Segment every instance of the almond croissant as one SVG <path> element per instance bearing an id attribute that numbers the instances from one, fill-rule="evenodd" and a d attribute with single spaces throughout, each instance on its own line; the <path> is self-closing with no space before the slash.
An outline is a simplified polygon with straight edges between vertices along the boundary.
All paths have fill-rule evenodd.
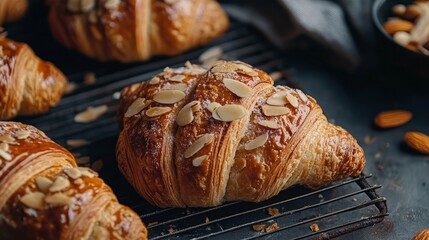
<path id="1" fill-rule="evenodd" d="M 37 57 L 28 45 L 16 42 L 4 37 L 0 37 L 0 119 L 9 119 L 18 115 L 31 115 L 40 114 L 48 111 L 50 107 L 55 106 L 59 101 L 67 84 L 67 80 L 63 73 L 52 64 L 44 61 Z"/>
<path id="2" fill-rule="evenodd" d="M 28 7 L 28 0 L 1 0 L 0 3 L 0 26 L 1 26 L 6 22 L 10 22 L 15 21 L 22 17 L 25 13 Z"/>
<path id="3" fill-rule="evenodd" d="M 207 72 L 198 66 L 187 64 L 186 68 L 168 69 L 146 82 L 123 89 L 118 117 L 123 119 L 123 130 L 120 135 L 117 146 L 117 157 L 120 170 L 139 193 L 152 204 L 162 207 L 204 207 L 220 205 L 225 201 L 241 200 L 258 202 L 274 196 L 284 189 L 297 184 L 316 188 L 336 180 L 360 174 L 365 164 L 365 157 L 362 149 L 348 132 L 341 128 L 328 122 L 315 100 L 301 91 L 281 86 L 273 87 L 273 81 L 266 73 L 241 62 L 220 61 Z"/>
<path id="4" fill-rule="evenodd" d="M 17 239 L 71 240 L 78 239 L 96 240 L 115 239 L 130 239 L 134 240 L 147 239 L 147 231 L 139 216 L 130 209 L 120 204 L 111 190 L 91 169 L 77 167 L 74 158 L 68 151 L 51 141 L 45 134 L 34 127 L 12 122 L 0 122 L 0 240 Z"/>
<path id="5" fill-rule="evenodd" d="M 49 20 L 53 34 L 65 47 L 77 50 L 90 57 L 101 61 L 114 60 L 125 62 L 144 60 L 156 55 L 176 55 L 189 49 L 206 43 L 222 34 L 228 26 L 228 20 L 225 14 L 217 2 L 213 0 L 49 0 L 50 9 Z"/>

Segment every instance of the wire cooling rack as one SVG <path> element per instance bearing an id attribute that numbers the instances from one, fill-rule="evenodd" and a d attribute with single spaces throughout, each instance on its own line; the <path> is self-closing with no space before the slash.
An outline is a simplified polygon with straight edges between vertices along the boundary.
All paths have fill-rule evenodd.
<path id="1" fill-rule="evenodd" d="M 162 209 L 151 206 L 134 191 L 118 171 L 115 158 L 115 145 L 119 132 L 115 116 L 118 100 L 114 98 L 114 93 L 131 84 L 147 80 L 167 66 L 172 67 L 182 66 L 188 60 L 198 64 L 198 57 L 209 48 L 216 46 L 222 48 L 225 59 L 238 59 L 268 72 L 283 71 L 288 67 L 287 58 L 270 44 L 254 29 L 242 23 L 233 20 L 229 29 L 223 36 L 206 46 L 189 51 L 179 56 L 171 57 L 158 57 L 148 62 L 124 65 L 116 63 L 100 63 L 88 59 L 74 52 L 65 50 L 52 39 L 46 21 L 46 9 L 37 5 L 24 20 L 7 28 L 12 38 L 29 43 L 40 56 L 53 62 L 63 70 L 72 82 L 76 83 L 77 88 L 74 92 L 64 97 L 58 106 L 45 115 L 35 117 L 16 119 L 40 128 L 51 138 L 65 147 L 68 139 L 86 139 L 90 145 L 75 147 L 67 147 L 70 151 L 78 155 L 91 157 L 88 166 L 96 162 L 101 176 L 112 188 L 121 202 L 133 208 L 141 217 L 148 226 L 150 239 L 253 239 L 257 238 L 272 239 L 327 239 L 348 233 L 381 222 L 387 214 L 386 199 L 377 195 L 377 190 L 382 186 L 370 185 L 367 181 L 372 175 L 362 175 L 358 177 L 337 182 L 324 188 L 314 191 L 297 186 L 284 191 L 277 196 L 261 203 L 231 202 L 218 207 L 209 208 L 177 209 L 170 208 Z M 109 110 L 96 121 L 88 124 L 78 124 L 73 121 L 74 116 L 88 107 L 106 105 Z M 84 75 L 89 72 L 96 74 L 96 82 L 90 86 L 83 82 Z M 284 84 L 287 79 L 278 82 Z"/>

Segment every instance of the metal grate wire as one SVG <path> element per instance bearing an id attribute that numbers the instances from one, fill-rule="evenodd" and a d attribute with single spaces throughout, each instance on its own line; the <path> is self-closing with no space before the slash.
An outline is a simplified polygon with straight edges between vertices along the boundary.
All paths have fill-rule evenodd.
<path id="1" fill-rule="evenodd" d="M 102 158 L 104 166 L 100 173 L 101 177 L 111 186 L 120 201 L 134 209 L 147 224 L 152 223 L 148 228 L 150 239 L 251 239 L 260 238 L 305 239 L 309 238 L 328 239 L 378 223 L 387 215 L 386 199 L 377 195 L 376 191 L 382 186 L 368 184 L 367 180 L 372 175 L 364 175 L 338 182 L 324 188 L 314 191 L 300 187 L 295 187 L 281 192 L 278 196 L 260 203 L 232 202 L 217 207 L 202 209 L 160 209 L 152 206 L 138 196 L 117 170 L 114 150 L 119 130 L 117 126 L 115 114 L 118 101 L 112 98 L 112 94 L 131 84 L 147 80 L 167 66 L 172 67 L 182 66 L 186 60 L 198 64 L 198 56 L 208 48 L 218 46 L 222 48 L 226 59 L 238 59 L 269 72 L 285 70 L 288 65 L 287 58 L 270 44 L 253 28 L 233 20 L 229 30 L 224 36 L 211 42 L 208 46 L 195 49 L 174 57 L 158 57 L 148 62 L 125 65 L 114 63 L 99 64 L 74 53 L 70 53 L 71 58 L 66 58 L 67 52 L 56 44 L 52 37 L 44 35 L 43 39 L 39 40 L 29 35 L 23 37 L 30 45 L 39 46 L 41 41 L 52 43 L 52 49 L 58 47 L 58 51 L 41 48 L 35 50 L 42 58 L 49 59 L 61 67 L 72 81 L 77 83 L 77 89 L 71 94 L 64 97 L 58 106 L 45 115 L 17 120 L 33 125 L 41 129 L 51 138 L 64 146 L 67 139 L 87 139 L 91 144 L 87 146 L 68 148 L 72 152 L 91 157 L 91 162 Z M 75 114 L 89 107 L 103 104 L 108 105 L 108 112 L 93 123 L 79 124 L 72 121 Z M 261 223 L 268 226 L 276 222 L 280 228 L 270 232 L 252 230 L 252 226 Z M 94 72 L 98 78 L 94 85 L 84 85 L 82 76 L 89 71 Z M 275 216 L 267 215 L 267 208 L 277 208 L 280 213 Z M 315 223 L 321 227 L 319 232 L 310 232 L 309 225 Z M 46 32 L 47 26 L 42 24 L 35 32 Z M 285 84 L 288 79 L 283 79 L 279 84 Z M 56 56 L 52 56 L 52 52 L 59 52 Z M 14 32 L 12 28 L 11 38 Z"/>

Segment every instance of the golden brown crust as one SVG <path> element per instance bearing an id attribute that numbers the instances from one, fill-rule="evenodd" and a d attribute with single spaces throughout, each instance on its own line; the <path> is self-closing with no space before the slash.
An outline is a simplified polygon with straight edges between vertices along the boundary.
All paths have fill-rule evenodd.
<path id="1" fill-rule="evenodd" d="M 0 183 L 0 239 L 107 239 L 95 234 L 108 234 L 111 239 L 146 239 L 146 230 L 136 214 L 129 209 L 119 204 L 111 189 L 98 177 L 96 173 L 84 168 L 77 168 L 74 158 L 68 151 L 54 143 L 36 128 L 19 123 L 9 122 L 0 122 Z M 37 202 L 35 195 L 42 195 L 41 202 Z M 47 185 L 42 185 L 41 180 L 47 181 Z"/>
<path id="2" fill-rule="evenodd" d="M 153 204 L 165 207 L 170 206 L 183 207 L 184 205 L 178 196 L 179 191 L 176 179 L 174 162 L 171 161 L 173 154 L 173 139 L 169 136 L 173 135 L 177 127 L 175 124 L 177 114 L 180 109 L 189 99 L 197 83 L 197 79 L 204 70 L 198 67 L 192 66 L 186 68 L 174 69 L 166 69 L 163 73 L 159 74 L 154 77 L 156 83 L 150 82 L 145 82 L 138 85 L 134 85 L 124 90 L 121 95 L 121 106 L 119 111 L 121 116 L 125 113 L 134 100 L 143 97 L 149 101 L 145 109 L 131 116 L 123 118 L 124 128 L 120 136 L 121 141 L 118 141 L 117 154 L 120 169 L 140 194 L 141 194 Z M 162 104 L 152 100 L 155 94 L 180 84 L 185 84 L 185 93 L 189 96 L 174 104 Z M 168 113 L 155 118 L 147 116 L 146 111 L 158 107 L 170 107 L 171 111 Z M 171 80 L 180 79 L 180 75 L 184 78 L 179 83 Z M 144 151 L 134 151 L 131 149 L 148 149 Z M 153 181 L 153 184 L 142 184 L 140 183 Z M 147 168 L 146 165 L 152 165 L 154 168 Z"/>
<path id="3" fill-rule="evenodd" d="M 16 21 L 24 15 L 28 7 L 28 0 L 3 0 L 1 1 L 0 2 L 0 26 L 4 24 L 4 23 Z"/>
<path id="4" fill-rule="evenodd" d="M 217 37 L 225 31 L 228 25 L 228 20 L 225 14 L 217 2 L 213 0 L 178 0 L 174 1 L 154 0 L 120 0 L 118 4 L 110 5 L 106 2 L 117 2 L 115 1 L 94 0 L 94 5 L 88 8 L 70 7 L 70 1 L 79 3 L 81 1 L 71 0 L 57 1 L 50 2 L 50 9 L 49 20 L 53 34 L 62 44 L 69 48 L 75 49 L 88 56 L 102 61 L 115 60 L 126 62 L 144 60 L 156 55 L 176 55 L 196 46 L 204 44 Z"/>
<path id="5" fill-rule="evenodd" d="M 151 203 L 161 207 L 172 206 L 182 206 L 203 207 L 220 205 L 223 201 L 243 200 L 248 201 L 261 201 L 276 195 L 283 189 L 298 184 L 316 188 L 342 178 L 358 175 L 363 170 L 365 159 L 363 151 L 354 138 L 343 129 L 328 122 L 321 109 L 314 99 L 297 90 L 286 87 L 273 87 L 271 78 L 264 72 L 238 61 L 219 61 L 208 71 L 197 79 L 195 91 L 185 91 L 186 97 L 179 103 L 184 106 L 180 112 L 186 112 L 186 102 L 199 102 L 201 110 L 192 114 L 192 121 L 177 121 L 177 125 L 173 126 L 173 119 L 186 119 L 175 110 L 159 118 L 155 122 L 139 117 L 137 121 L 130 122 L 127 118 L 123 118 L 124 128 L 118 141 L 117 154 L 119 164 L 122 169 L 140 169 L 136 174 L 125 174 L 136 189 Z M 132 107 L 132 100 L 141 97 L 152 99 L 153 93 L 146 91 L 151 88 L 149 83 L 129 87 L 123 91 L 119 116 Z M 154 171 L 164 177 L 161 185 L 178 187 L 179 191 L 168 191 L 164 188 L 154 186 L 160 184 Z M 167 171 L 160 168 L 162 164 L 171 164 Z M 164 149 L 168 154 L 164 155 L 156 149 Z M 157 143 L 152 145 L 138 145 L 147 142 Z M 175 149 L 171 155 L 172 144 Z M 172 203 L 171 198 L 178 202 Z"/>
<path id="6" fill-rule="evenodd" d="M 0 119 L 9 119 L 18 115 L 32 115 L 46 112 L 58 103 L 63 93 L 67 83 L 66 77 L 54 65 L 49 62 L 45 62 L 37 57 L 27 44 L 18 43 L 4 37 L 0 37 L 0 56 L 1 60 L 0 67 Z"/>

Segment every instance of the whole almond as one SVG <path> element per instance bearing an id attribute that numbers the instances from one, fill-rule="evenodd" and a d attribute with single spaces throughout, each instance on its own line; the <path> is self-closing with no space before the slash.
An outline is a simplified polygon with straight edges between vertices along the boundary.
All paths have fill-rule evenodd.
<path id="1" fill-rule="evenodd" d="M 429 239 L 429 229 L 424 229 L 420 231 L 413 237 L 413 239 L 411 240 L 425 240 Z"/>
<path id="2" fill-rule="evenodd" d="M 409 121 L 410 121 L 412 117 L 412 113 L 408 111 L 400 110 L 393 110 L 389 111 L 385 111 L 380 113 L 375 117 L 374 122 L 378 127 L 383 128 L 388 128 L 395 127 L 403 125 Z"/>
<path id="3" fill-rule="evenodd" d="M 424 154 L 429 154 L 429 136 L 419 132 L 407 132 L 405 135 L 405 141 L 409 147 L 413 148 L 415 150 Z"/>
<path id="4" fill-rule="evenodd" d="M 408 6 L 405 12 L 402 16 L 405 19 L 412 21 L 414 20 L 421 15 L 421 8 L 417 5 L 413 4 L 413 5 Z"/>
<path id="5" fill-rule="evenodd" d="M 398 19 L 393 19 L 389 21 L 387 21 L 384 25 L 384 29 L 388 34 L 392 35 L 397 32 L 401 31 L 405 32 L 409 32 L 413 29 L 414 25 L 412 22 L 406 20 Z"/>

